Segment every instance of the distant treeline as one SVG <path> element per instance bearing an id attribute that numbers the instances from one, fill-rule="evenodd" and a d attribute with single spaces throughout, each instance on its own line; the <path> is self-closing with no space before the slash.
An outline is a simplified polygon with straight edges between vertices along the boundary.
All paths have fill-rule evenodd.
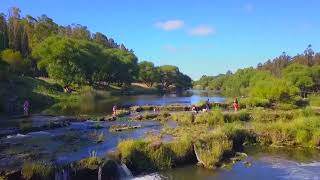
<path id="1" fill-rule="evenodd" d="M 144 62 L 138 63 L 138 59 L 135 55 L 133 51 L 126 48 L 124 44 L 118 44 L 114 40 L 99 32 L 91 33 L 86 26 L 75 24 L 65 26 L 61 26 L 55 23 L 54 20 L 44 15 L 36 18 L 29 15 L 21 18 L 20 9 L 14 7 L 10 9 L 8 15 L 1 13 L 0 18 L 0 80 L 8 79 L 9 74 L 20 75 L 26 75 L 34 77 L 40 76 L 49 77 L 69 86 L 74 84 L 81 85 L 87 84 L 91 85 L 116 83 L 119 85 L 127 85 L 132 82 L 139 81 L 143 82 L 150 86 L 157 85 L 158 87 L 166 90 L 170 87 L 185 89 L 191 87 L 191 80 L 188 76 L 181 73 L 177 67 L 168 65 L 156 67 L 150 62 Z"/>
<path id="2" fill-rule="evenodd" d="M 237 70 L 234 74 L 230 70 L 225 74 L 221 74 L 217 76 L 202 76 L 200 80 L 194 82 L 193 87 L 196 89 L 221 90 L 228 96 L 246 96 L 254 98 L 258 98 L 262 101 L 269 102 L 283 101 L 282 102 L 290 101 L 298 98 L 298 95 L 304 97 L 309 93 L 315 93 L 320 91 L 320 53 L 315 53 L 312 49 L 312 45 L 309 45 L 302 54 L 298 54 L 297 56 L 291 57 L 284 52 L 280 56 L 263 64 L 260 62 L 256 68 L 251 67 Z"/>

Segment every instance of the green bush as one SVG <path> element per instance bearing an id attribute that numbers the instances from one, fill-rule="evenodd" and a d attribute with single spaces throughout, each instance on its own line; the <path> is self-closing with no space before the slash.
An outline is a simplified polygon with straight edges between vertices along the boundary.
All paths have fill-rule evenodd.
<path id="1" fill-rule="evenodd" d="M 255 97 L 251 97 L 249 98 L 245 98 L 241 100 L 242 103 L 240 104 L 243 104 L 246 108 L 255 107 L 267 107 L 271 104 L 270 103 L 268 99 L 259 98 Z"/>
<path id="2" fill-rule="evenodd" d="M 52 165 L 42 162 L 25 162 L 23 165 L 22 170 L 22 174 L 23 178 L 28 179 L 52 179 L 53 173 L 54 173 L 54 169 L 52 166 Z"/>

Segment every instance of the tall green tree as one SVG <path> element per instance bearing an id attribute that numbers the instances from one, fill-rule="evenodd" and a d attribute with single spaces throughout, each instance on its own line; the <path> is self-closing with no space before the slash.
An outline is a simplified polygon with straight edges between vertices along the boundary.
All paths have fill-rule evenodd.
<path id="1" fill-rule="evenodd" d="M 0 51 L 5 49 L 9 47 L 8 42 L 9 44 L 8 39 L 8 29 L 7 25 L 6 16 L 2 13 L 0 13 Z"/>
<path id="2" fill-rule="evenodd" d="M 312 77 L 312 73 L 311 69 L 307 66 L 302 65 L 298 64 L 292 64 L 283 70 L 284 78 L 289 81 L 297 87 L 304 93 L 311 90 L 314 84 Z"/>
<path id="3" fill-rule="evenodd" d="M 139 72 L 138 79 L 149 87 L 151 87 L 156 83 L 159 81 L 160 76 L 159 72 L 152 62 L 145 61 L 141 61 L 143 62 L 140 62 L 138 66 L 139 66 Z"/>

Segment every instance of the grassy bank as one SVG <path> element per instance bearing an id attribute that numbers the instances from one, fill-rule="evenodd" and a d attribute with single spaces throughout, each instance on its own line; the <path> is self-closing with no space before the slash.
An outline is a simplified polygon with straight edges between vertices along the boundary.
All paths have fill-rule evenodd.
<path id="1" fill-rule="evenodd" d="M 316 109 L 314 107 L 306 106 L 307 107 L 288 110 L 281 109 L 255 108 L 244 109 L 237 112 L 230 112 L 215 108 L 209 112 L 205 113 L 194 114 L 190 112 L 172 112 L 170 118 L 178 123 L 177 127 L 166 127 L 162 130 L 162 134 L 171 134 L 174 138 L 174 142 L 166 143 L 157 142 L 153 140 L 127 140 L 120 143 L 118 149 L 120 160 L 136 173 L 155 171 L 174 167 L 180 163 L 176 161 L 187 157 L 193 159 L 197 156 L 199 162 L 205 167 L 211 169 L 218 167 L 224 166 L 225 163 L 239 159 L 237 155 L 243 150 L 244 146 L 251 145 L 259 145 L 276 147 L 309 148 L 320 148 L 320 119 Z M 176 147 L 175 151 L 171 147 Z M 175 152 L 180 152 L 178 156 Z"/>
<path id="2" fill-rule="evenodd" d="M 126 95 L 149 94 L 154 94 L 159 92 L 155 89 L 151 88 L 146 88 L 137 84 L 125 88 L 121 88 L 116 86 L 97 87 L 83 86 L 75 86 L 72 93 L 64 93 L 62 85 L 50 79 L 40 79 L 28 77 L 23 77 L 13 76 L 8 80 L 0 81 L 0 113 L 5 114 L 22 114 L 23 110 L 23 102 L 28 99 L 30 101 L 32 113 L 36 113 L 45 110 L 45 113 L 52 114 L 68 114 L 77 115 L 79 111 L 85 114 L 94 111 L 96 101 L 100 99 L 99 103 L 106 104 L 117 101 L 117 96 Z"/>

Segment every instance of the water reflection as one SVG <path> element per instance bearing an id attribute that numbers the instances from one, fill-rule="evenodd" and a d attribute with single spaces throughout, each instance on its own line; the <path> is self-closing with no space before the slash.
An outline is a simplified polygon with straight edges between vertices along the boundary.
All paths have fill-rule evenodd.
<path id="1" fill-rule="evenodd" d="M 209 99 L 210 102 L 221 102 L 225 100 L 218 91 L 191 90 L 190 90 L 189 90 L 179 94 L 151 95 L 146 95 L 124 96 L 115 96 L 95 98 L 86 98 L 86 100 L 79 103 L 71 102 L 65 102 L 56 104 L 50 108 L 50 112 L 54 112 L 51 114 L 76 115 L 80 114 L 85 115 L 98 115 L 103 114 L 110 113 L 114 104 L 118 104 L 118 106 L 130 106 L 139 105 L 137 106 L 146 105 L 164 105 L 175 104 L 190 105 L 198 103 L 200 101 L 205 101 Z"/>

